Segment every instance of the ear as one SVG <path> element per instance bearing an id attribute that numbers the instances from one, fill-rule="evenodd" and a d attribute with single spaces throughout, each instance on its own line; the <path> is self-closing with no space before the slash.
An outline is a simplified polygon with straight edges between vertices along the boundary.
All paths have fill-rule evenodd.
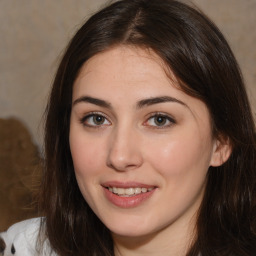
<path id="1" fill-rule="evenodd" d="M 220 166 L 226 162 L 230 156 L 232 152 L 232 146 L 229 138 L 224 138 L 223 136 L 219 136 L 219 139 L 216 139 L 214 143 L 213 150 L 212 158 L 211 159 L 210 166 L 216 167 Z"/>

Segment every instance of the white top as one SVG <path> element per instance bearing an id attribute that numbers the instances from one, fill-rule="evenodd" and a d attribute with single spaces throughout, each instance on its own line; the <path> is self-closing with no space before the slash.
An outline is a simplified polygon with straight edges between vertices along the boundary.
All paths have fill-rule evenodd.
<path id="1" fill-rule="evenodd" d="M 38 233 L 39 231 L 41 218 L 34 218 L 32 219 L 26 220 L 13 225 L 5 232 L 0 233 L 0 239 L 4 246 L 4 250 L 3 253 L 0 249 L 0 255 L 7 256 L 57 256 L 55 253 L 51 252 L 51 248 L 49 244 L 48 240 L 44 240 L 42 251 L 40 255 L 36 249 Z"/>

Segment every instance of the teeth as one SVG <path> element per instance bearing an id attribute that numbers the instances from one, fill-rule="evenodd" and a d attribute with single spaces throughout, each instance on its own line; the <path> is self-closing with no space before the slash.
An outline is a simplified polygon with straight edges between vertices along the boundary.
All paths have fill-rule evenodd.
<path id="1" fill-rule="evenodd" d="M 135 194 L 135 189 L 133 188 L 128 188 L 124 190 L 125 194 L 127 195 L 131 195 Z"/>
<path id="2" fill-rule="evenodd" d="M 142 188 L 142 192 L 144 193 L 148 191 L 147 190 L 146 188 Z"/>
<path id="3" fill-rule="evenodd" d="M 131 196 L 143 193 L 149 192 L 153 190 L 153 186 L 152 188 L 122 188 L 112 187 L 108 187 L 108 190 L 111 192 L 120 196 L 125 196 L 123 197 Z"/>
<path id="4" fill-rule="evenodd" d="M 135 194 L 137 194 L 141 193 L 141 190 L 143 189 L 139 188 L 135 188 L 134 191 Z"/>

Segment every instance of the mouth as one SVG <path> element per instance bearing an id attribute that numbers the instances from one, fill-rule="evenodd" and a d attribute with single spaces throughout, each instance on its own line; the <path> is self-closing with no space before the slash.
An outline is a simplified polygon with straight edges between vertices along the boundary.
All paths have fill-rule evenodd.
<path id="1" fill-rule="evenodd" d="M 101 184 L 104 190 L 104 192 L 105 196 L 108 201 L 116 206 L 123 208 L 131 208 L 136 207 L 140 205 L 151 198 L 157 189 L 158 187 L 153 185 L 149 185 L 136 182 L 118 182 L 115 181 L 111 182 L 107 182 L 103 184 Z"/>
<path id="2" fill-rule="evenodd" d="M 131 187 L 127 188 L 117 187 L 113 187 L 107 186 L 109 187 L 104 187 L 114 194 L 119 196 L 122 197 L 130 197 L 138 195 L 152 191 L 155 187 L 148 187 L 150 188 L 142 187 Z"/>

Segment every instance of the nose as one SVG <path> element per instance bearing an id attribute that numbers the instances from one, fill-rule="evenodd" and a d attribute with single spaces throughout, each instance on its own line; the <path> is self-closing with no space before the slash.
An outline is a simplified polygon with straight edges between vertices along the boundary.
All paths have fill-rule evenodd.
<path id="1" fill-rule="evenodd" d="M 109 147 L 107 159 L 107 166 L 117 171 L 126 171 L 130 170 L 135 169 L 141 166 L 143 162 L 140 139 L 138 134 L 132 129 L 125 128 L 123 129 L 118 129 L 114 131 L 109 142 Z"/>

